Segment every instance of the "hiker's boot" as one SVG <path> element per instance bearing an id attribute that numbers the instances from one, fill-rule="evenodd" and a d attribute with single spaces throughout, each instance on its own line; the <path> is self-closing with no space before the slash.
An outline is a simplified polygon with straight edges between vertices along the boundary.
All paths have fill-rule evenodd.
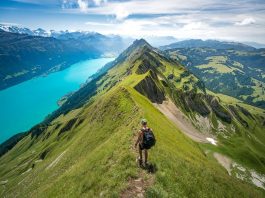
<path id="1" fill-rule="evenodd" d="M 147 169 L 149 165 L 148 162 L 144 162 L 143 165 L 144 168 Z"/>
<path id="2" fill-rule="evenodd" d="M 143 166 L 143 162 L 142 159 L 139 158 L 141 157 L 137 158 L 138 166 L 141 167 Z"/>

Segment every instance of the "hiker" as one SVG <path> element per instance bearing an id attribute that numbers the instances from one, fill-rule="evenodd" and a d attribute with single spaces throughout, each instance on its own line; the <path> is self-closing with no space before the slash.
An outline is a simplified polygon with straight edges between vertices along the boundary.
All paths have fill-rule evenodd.
<path id="1" fill-rule="evenodd" d="M 148 149 L 155 145 L 156 140 L 154 135 L 152 131 L 147 125 L 147 121 L 146 119 L 142 119 L 141 122 L 142 127 L 139 131 L 137 140 L 135 144 L 135 148 L 137 148 L 138 143 L 139 145 L 139 155 L 138 162 L 140 166 L 142 166 L 146 167 L 148 164 L 147 165 L 148 153 Z M 142 152 L 144 149 L 144 165 L 143 162 Z"/>

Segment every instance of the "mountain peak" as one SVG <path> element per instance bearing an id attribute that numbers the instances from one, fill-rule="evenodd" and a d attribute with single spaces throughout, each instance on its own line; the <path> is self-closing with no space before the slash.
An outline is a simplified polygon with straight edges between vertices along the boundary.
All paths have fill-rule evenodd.
<path id="1" fill-rule="evenodd" d="M 141 52 L 140 51 L 142 52 L 148 50 L 152 50 L 154 49 L 146 40 L 142 39 L 138 39 L 136 40 L 123 52 L 128 55 L 131 54 L 133 54 L 137 52 Z"/>
<path id="2" fill-rule="evenodd" d="M 147 41 L 142 38 L 140 39 L 136 39 L 133 43 L 132 45 L 136 47 L 140 47 L 145 46 L 152 47 Z"/>
<path id="3" fill-rule="evenodd" d="M 143 39 L 137 39 L 125 50 L 123 52 L 116 60 L 117 61 L 123 61 L 130 56 L 135 58 L 133 59 L 135 59 L 141 55 L 144 51 L 148 50 L 152 50 L 154 49 L 148 42 Z M 136 55 L 137 54 L 139 55 Z"/>

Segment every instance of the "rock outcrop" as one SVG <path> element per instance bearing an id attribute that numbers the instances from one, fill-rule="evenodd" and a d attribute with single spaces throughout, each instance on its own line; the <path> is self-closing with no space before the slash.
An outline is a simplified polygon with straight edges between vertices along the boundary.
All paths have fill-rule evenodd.
<path id="1" fill-rule="evenodd" d="M 163 90 L 157 86 L 156 82 L 155 81 L 151 75 L 148 75 L 134 87 L 138 92 L 147 97 L 150 101 L 154 103 L 158 103 L 160 104 L 165 100 L 165 96 Z"/>
<path id="2" fill-rule="evenodd" d="M 232 113 L 235 118 L 242 124 L 246 127 L 248 127 L 249 126 L 247 121 L 244 120 L 240 115 L 235 107 L 236 106 L 229 105 L 229 109 Z"/>
<path id="3" fill-rule="evenodd" d="M 228 111 L 221 105 L 219 100 L 215 97 L 213 97 L 211 101 L 208 101 L 212 109 L 216 116 L 220 118 L 221 120 L 230 124 L 232 121 L 232 117 Z"/>

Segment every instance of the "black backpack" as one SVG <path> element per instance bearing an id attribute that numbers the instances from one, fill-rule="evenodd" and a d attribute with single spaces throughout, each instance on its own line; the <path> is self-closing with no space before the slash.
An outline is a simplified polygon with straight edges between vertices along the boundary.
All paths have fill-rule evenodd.
<path id="1" fill-rule="evenodd" d="M 145 129 L 141 129 L 141 130 L 143 133 L 143 144 L 142 144 L 144 149 L 150 149 L 151 147 L 155 145 L 156 141 L 155 137 L 151 129 L 149 128 Z"/>

